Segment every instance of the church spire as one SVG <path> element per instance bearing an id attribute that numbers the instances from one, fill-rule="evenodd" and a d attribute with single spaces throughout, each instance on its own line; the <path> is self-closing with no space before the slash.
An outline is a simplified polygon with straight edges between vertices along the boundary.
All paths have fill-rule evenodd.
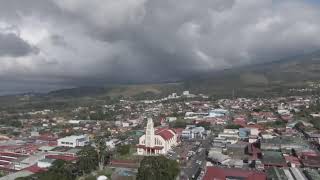
<path id="1" fill-rule="evenodd" d="M 154 133 L 155 135 L 154 124 L 152 118 L 148 118 L 146 132 L 146 142 L 145 140 L 146 147 L 154 147 L 155 145 L 155 140 Z"/>

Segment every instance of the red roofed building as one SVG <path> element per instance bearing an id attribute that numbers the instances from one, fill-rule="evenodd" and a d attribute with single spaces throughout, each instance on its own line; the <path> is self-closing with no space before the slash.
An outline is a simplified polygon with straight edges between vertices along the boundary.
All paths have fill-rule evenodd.
<path id="1" fill-rule="evenodd" d="M 301 165 L 301 164 L 298 158 L 294 156 L 287 155 L 285 156 L 284 157 L 287 163 L 290 163 L 290 166 L 293 167 L 300 167 Z"/>
<path id="2" fill-rule="evenodd" d="M 146 130 L 145 135 L 144 135 L 139 138 L 139 143 L 137 146 L 137 151 L 138 155 L 145 155 L 162 154 L 166 154 L 173 146 L 177 145 L 177 134 L 173 130 L 166 128 L 161 128 L 156 130 L 154 129 L 154 125 L 152 120 L 151 117 L 148 121 Z"/>
<path id="3" fill-rule="evenodd" d="M 61 160 L 66 161 L 70 161 L 71 162 L 77 160 L 77 157 L 72 156 L 60 155 L 46 155 L 45 157 L 49 159 Z"/>
<path id="4" fill-rule="evenodd" d="M 207 167 L 207 170 L 203 180 L 216 180 L 235 179 L 254 180 L 266 180 L 267 178 L 266 174 L 262 172 L 252 171 L 239 169 L 233 168 L 227 168 L 211 167 Z"/>
<path id="5" fill-rule="evenodd" d="M 235 118 L 233 121 L 234 124 L 239 125 L 243 127 L 247 124 L 247 120 L 246 119 L 242 117 L 237 117 L 239 118 Z"/>
<path id="6" fill-rule="evenodd" d="M 30 166 L 24 169 L 25 170 L 27 170 L 33 173 L 41 173 L 47 171 L 47 169 L 46 168 L 42 168 L 38 167 L 35 163 L 35 165 Z"/>
<path id="7" fill-rule="evenodd" d="M 305 167 L 316 168 L 320 168 L 320 154 L 313 152 L 304 152 L 300 157 L 300 159 L 301 161 L 304 166 Z"/>

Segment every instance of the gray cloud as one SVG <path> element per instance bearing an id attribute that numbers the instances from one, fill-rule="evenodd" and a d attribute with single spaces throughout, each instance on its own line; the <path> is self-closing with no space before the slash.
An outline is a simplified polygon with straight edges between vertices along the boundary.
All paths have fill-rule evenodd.
<path id="1" fill-rule="evenodd" d="M 37 49 L 31 46 L 26 42 L 14 34 L 1 34 L 0 32 L 0 57 L 3 56 L 10 56 L 14 57 L 25 56 L 33 52 L 36 52 L 37 50 Z"/>
<path id="2" fill-rule="evenodd" d="M 6 36 L 0 35 L 0 53 L 12 57 L 0 57 L 0 82 L 11 81 L 20 82 L 51 83 L 58 87 L 62 86 L 130 82 L 175 81 L 194 76 L 200 73 L 252 63 L 258 63 L 275 60 L 301 52 L 314 49 L 320 49 L 320 6 L 309 1 L 287 0 L 280 1 L 266 0 L 191 0 L 89 0 L 31 0 L 24 2 L 17 0 L 0 0 L 0 28 Z M 7 38 L 11 36 L 11 44 L 5 43 L 1 38 Z M 29 53 L 37 46 L 38 53 Z"/>

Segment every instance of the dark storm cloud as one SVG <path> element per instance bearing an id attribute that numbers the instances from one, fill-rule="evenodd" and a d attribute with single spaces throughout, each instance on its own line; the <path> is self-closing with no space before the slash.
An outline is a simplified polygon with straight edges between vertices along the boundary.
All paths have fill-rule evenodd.
<path id="1" fill-rule="evenodd" d="M 10 56 L 14 57 L 25 56 L 31 53 L 37 52 L 37 50 L 36 48 L 31 46 L 26 42 L 14 34 L 1 34 L 0 32 L 0 57 L 3 56 Z"/>
<path id="2" fill-rule="evenodd" d="M 173 81 L 191 77 L 200 73 L 252 63 L 258 63 L 275 60 L 309 50 L 320 49 L 320 7 L 309 1 L 287 0 L 280 1 L 266 0 L 122 0 L 33 0 L 26 1 L 16 0 L 0 0 L 0 33 L 16 37 L 15 41 L 11 40 L 11 44 L 0 42 L 1 49 L 0 54 L 11 56 L 0 57 L 0 77 L 6 77 L 1 81 L 30 82 L 52 83 L 57 86 L 136 82 Z M 32 53 L 33 47 L 37 47 L 38 53 Z"/>

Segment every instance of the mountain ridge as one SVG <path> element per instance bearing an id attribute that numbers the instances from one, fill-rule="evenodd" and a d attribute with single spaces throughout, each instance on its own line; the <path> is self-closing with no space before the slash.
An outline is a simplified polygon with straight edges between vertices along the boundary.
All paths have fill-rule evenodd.
<path id="1" fill-rule="evenodd" d="M 152 84 L 146 83 L 122 85 L 116 85 L 86 86 L 56 90 L 45 93 L 28 93 L 37 96 L 53 98 L 74 98 L 88 96 L 109 96 L 114 97 L 118 96 L 129 97 L 140 96 L 145 93 L 149 93 L 149 95 L 162 96 L 167 95 L 173 92 L 181 92 L 184 90 L 189 90 L 195 93 L 203 93 L 215 96 L 229 96 L 233 95 L 234 91 L 239 92 L 239 95 L 244 96 L 248 95 L 255 96 L 282 95 L 291 88 L 301 88 L 307 85 L 307 82 L 320 80 L 320 50 L 311 53 L 307 53 L 269 62 L 244 66 L 207 73 L 180 82 L 166 83 L 154 83 Z M 23 93 L 19 95 L 9 95 L 12 96 L 24 96 L 29 94 L 27 93 Z"/>

